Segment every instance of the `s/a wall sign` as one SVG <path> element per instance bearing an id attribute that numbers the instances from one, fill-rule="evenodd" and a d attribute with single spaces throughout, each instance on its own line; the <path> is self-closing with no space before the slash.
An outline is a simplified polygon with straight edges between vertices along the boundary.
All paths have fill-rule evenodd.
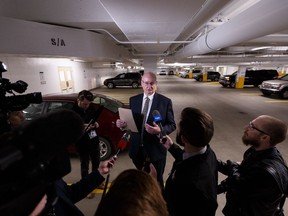
<path id="1" fill-rule="evenodd" d="M 51 38 L 51 44 L 54 46 L 66 46 L 64 39 L 58 38 Z"/>

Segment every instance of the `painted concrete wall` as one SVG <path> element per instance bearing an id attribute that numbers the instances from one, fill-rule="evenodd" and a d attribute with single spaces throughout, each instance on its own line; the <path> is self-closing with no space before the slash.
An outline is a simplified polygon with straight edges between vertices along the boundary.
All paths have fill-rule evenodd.
<path id="1" fill-rule="evenodd" d="M 0 61 L 6 64 L 7 68 L 7 72 L 2 73 L 3 78 L 9 79 L 11 83 L 21 80 L 25 81 L 28 85 L 28 87 L 25 93 L 40 92 L 43 94 L 61 92 L 60 83 L 60 79 L 58 69 L 60 67 L 67 67 L 71 68 L 71 74 L 74 85 L 72 92 L 78 92 L 84 89 L 92 89 L 103 85 L 103 81 L 107 78 L 116 76 L 118 73 L 125 72 L 124 70 L 108 68 L 93 68 L 90 63 L 83 63 L 72 61 L 68 59 L 48 58 L 38 58 L 16 57 L 11 57 L 3 55 L 0 55 Z M 43 77 L 41 81 L 40 71 Z"/>
<path id="2" fill-rule="evenodd" d="M 116 45 L 115 41 L 103 35 L 84 30 L 68 28 L 44 24 L 8 18 L 0 17 L 0 25 L 2 30 L 0 36 L 0 53 L 4 54 L 30 55 L 39 56 L 75 57 L 92 58 L 103 59 L 107 58 L 115 61 L 118 59 L 129 55 L 128 51 L 124 48 Z"/>

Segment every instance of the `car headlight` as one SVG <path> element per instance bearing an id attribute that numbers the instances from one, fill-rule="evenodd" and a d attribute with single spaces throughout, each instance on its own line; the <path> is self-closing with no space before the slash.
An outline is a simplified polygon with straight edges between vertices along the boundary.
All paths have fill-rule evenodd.
<path id="1" fill-rule="evenodd" d="M 281 84 L 272 84 L 271 87 L 273 89 L 279 89 L 281 86 Z"/>

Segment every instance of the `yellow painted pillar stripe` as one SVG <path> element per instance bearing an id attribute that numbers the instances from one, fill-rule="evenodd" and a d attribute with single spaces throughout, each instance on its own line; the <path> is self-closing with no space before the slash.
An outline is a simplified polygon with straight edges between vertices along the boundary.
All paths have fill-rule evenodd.
<path id="1" fill-rule="evenodd" d="M 238 88 L 244 88 L 244 83 L 245 77 L 239 77 L 237 82 L 236 83 L 235 89 L 236 88 L 240 89 Z"/>

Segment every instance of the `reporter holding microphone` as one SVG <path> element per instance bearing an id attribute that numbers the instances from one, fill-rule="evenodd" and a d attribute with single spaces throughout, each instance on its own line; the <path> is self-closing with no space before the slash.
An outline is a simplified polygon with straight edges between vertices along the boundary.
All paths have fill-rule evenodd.
<path id="1" fill-rule="evenodd" d="M 177 144 L 176 145 L 168 135 L 167 140 L 163 145 L 171 154 L 175 159 L 172 169 L 166 183 L 164 191 L 164 197 L 167 203 L 169 214 L 175 216 L 189 215 L 198 216 L 215 216 L 217 205 L 217 187 L 218 181 L 217 158 L 209 143 L 214 133 L 213 121 L 210 115 L 204 111 L 191 107 L 187 107 L 182 110 L 176 140 Z"/>
<path id="2" fill-rule="evenodd" d="M 98 169 L 100 161 L 100 155 L 99 138 L 97 135 L 96 129 L 100 125 L 96 122 L 92 124 L 90 123 L 96 111 L 92 108 L 91 104 L 94 98 L 93 94 L 87 90 L 83 90 L 78 93 L 77 99 L 71 109 L 80 115 L 84 122 L 84 133 L 80 140 L 78 141 L 76 145 L 80 160 L 81 176 L 83 178 L 87 176 L 89 172 L 89 166 L 90 160 L 92 165 L 92 171 Z M 91 199 L 95 196 L 92 192 L 86 197 Z"/>

